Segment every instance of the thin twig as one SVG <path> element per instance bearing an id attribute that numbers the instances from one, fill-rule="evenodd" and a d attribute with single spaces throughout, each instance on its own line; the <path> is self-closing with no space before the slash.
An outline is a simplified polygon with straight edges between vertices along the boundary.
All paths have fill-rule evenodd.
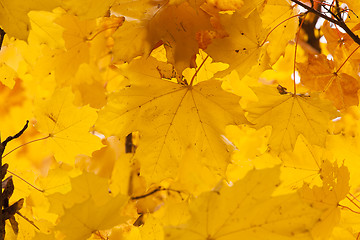
<path id="1" fill-rule="evenodd" d="M 1 143 L 3 145 L 4 149 L 9 141 L 10 143 L 10 141 L 19 137 L 20 137 L 27 128 L 29 123 L 29 121 L 28 119 L 24 127 L 23 128 L 23 129 L 13 136 L 10 136 L 6 138 L 6 140 Z"/>
<path id="2" fill-rule="evenodd" d="M 162 191 L 172 191 L 178 193 L 181 197 L 182 198 L 181 194 L 182 192 L 178 190 L 168 188 L 164 188 L 160 186 L 155 189 L 143 195 L 131 197 L 131 200 L 136 200 L 140 199 L 145 198 L 157 192 Z"/>
<path id="3" fill-rule="evenodd" d="M 298 0 L 290 0 L 293 2 L 304 8 L 309 12 L 313 13 L 326 20 L 333 23 L 338 26 L 342 28 L 359 46 L 360 44 L 360 40 L 359 36 L 354 34 L 354 31 L 353 33 L 341 18 L 341 21 L 339 20 L 334 19 L 320 12 L 313 8 Z"/>
<path id="4" fill-rule="evenodd" d="M 144 198 L 153 194 L 159 191 L 164 190 L 160 187 L 159 187 L 155 189 L 150 192 L 147 193 L 143 195 L 132 197 L 131 198 L 132 200 L 136 200 Z"/>

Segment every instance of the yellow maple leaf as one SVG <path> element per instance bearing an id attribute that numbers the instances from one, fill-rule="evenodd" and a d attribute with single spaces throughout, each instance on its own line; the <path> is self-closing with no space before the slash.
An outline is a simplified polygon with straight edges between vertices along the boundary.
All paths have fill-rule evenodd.
<path id="1" fill-rule="evenodd" d="M 148 32 L 146 26 L 148 22 L 138 21 L 125 21 L 122 27 L 121 27 L 115 32 L 113 36 L 115 41 L 113 49 L 114 53 L 114 58 L 119 61 L 119 60 L 130 62 L 134 58 L 138 56 L 149 54 L 152 48 L 151 44 L 147 40 L 148 36 Z"/>
<path id="2" fill-rule="evenodd" d="M 80 106 L 87 105 L 87 104 L 91 107 L 96 108 L 100 108 L 104 106 L 106 102 L 106 98 L 104 85 L 104 81 L 97 67 L 86 64 L 81 64 L 78 69 L 74 79 L 72 79 L 72 89 L 75 94 L 75 104 Z"/>
<path id="3" fill-rule="evenodd" d="M 318 238 L 320 236 L 324 237 L 321 239 L 326 239 L 331 233 L 330 229 L 337 225 L 340 219 L 340 213 L 339 202 L 345 198 L 348 193 L 350 189 L 349 184 L 349 172 L 346 166 L 342 166 L 338 167 L 337 162 L 334 162 L 333 164 L 326 160 L 321 166 L 320 176 L 321 176 L 323 183 L 322 187 L 316 186 L 310 188 L 309 184 L 305 184 L 299 191 L 301 197 L 305 200 L 310 203 L 317 208 L 326 210 L 322 215 L 319 222 L 318 222 L 313 230 L 313 235 Z"/>
<path id="4" fill-rule="evenodd" d="M 90 129 L 97 117 L 96 110 L 86 106 L 79 108 L 74 106 L 73 103 L 74 96 L 69 88 L 65 88 L 56 90 L 51 99 L 37 101 L 35 112 L 34 113 L 37 121 L 36 128 L 41 132 L 47 134 L 47 141 L 57 160 L 66 162 L 73 163 L 76 155 L 80 153 L 88 155 L 102 146 L 100 139 L 89 132 Z"/>
<path id="5" fill-rule="evenodd" d="M 115 226 L 119 224 L 124 223 L 128 218 L 122 215 L 121 211 L 127 199 L 124 195 L 119 195 L 116 197 L 114 197 L 107 201 L 104 201 L 102 205 L 97 205 L 93 199 L 89 199 L 68 209 L 66 209 L 64 215 L 60 218 L 55 230 L 59 230 L 66 235 L 66 240 L 78 240 L 87 239 L 90 235 L 99 230 L 103 230 L 110 229 Z"/>
<path id="6" fill-rule="evenodd" d="M 249 103 L 247 107 L 248 114 L 247 118 L 259 128 L 269 125 L 272 125 L 272 132 L 269 143 L 271 149 L 277 151 L 292 150 L 300 133 L 312 144 L 315 144 L 320 146 L 324 146 L 327 133 L 327 127 L 330 120 L 338 116 L 338 114 L 334 107 L 327 101 L 320 99 L 315 93 L 308 96 L 304 95 L 298 95 L 290 93 L 285 94 L 281 94 L 276 87 L 265 86 L 264 87 L 254 88 L 253 89 L 259 99 L 259 102 Z"/>
<path id="7" fill-rule="evenodd" d="M 298 63 L 297 66 L 299 72 L 301 76 L 301 82 L 306 86 L 313 90 L 322 91 L 327 99 L 331 100 L 338 109 L 342 109 L 354 105 L 358 105 L 359 102 L 357 93 L 360 88 L 360 81 L 352 76 L 346 73 L 337 73 L 333 61 L 328 60 L 325 55 L 319 55 L 317 56 L 309 55 L 308 61 L 305 63 Z"/>
<path id="8" fill-rule="evenodd" d="M 15 79 L 17 76 L 16 72 L 10 67 L 5 63 L 1 62 L 0 65 L 0 82 L 6 86 L 12 89 L 14 87 L 15 83 Z"/>
<path id="9" fill-rule="evenodd" d="M 279 190 L 288 191 L 292 191 L 301 188 L 305 182 L 314 185 L 322 182 L 319 176 L 323 159 L 332 159 L 332 155 L 322 147 L 310 144 L 302 134 L 297 139 L 296 143 L 294 147 L 293 151 L 282 152 L 279 157 L 280 157 L 283 165 L 281 178 L 282 180 L 282 189 L 279 188 Z"/>
<path id="10" fill-rule="evenodd" d="M 299 22 L 298 18 L 290 18 L 296 14 L 296 10 L 288 1 L 284 0 L 269 0 L 264 3 L 263 9 L 260 15 L 264 29 L 270 29 L 272 30 L 271 34 L 266 38 L 270 43 L 267 49 L 272 64 L 276 62 L 281 55 L 284 55 L 286 47 L 291 40 L 294 39 L 296 31 L 297 31 Z"/>
<path id="11" fill-rule="evenodd" d="M 19 50 L 21 43 L 18 42 L 20 41 L 13 40 L 7 41 L 7 39 L 5 36 L 3 47 L 1 50 L 0 55 L 0 84 L 2 84 L 12 89 L 15 85 L 16 80 L 20 81 L 19 77 L 21 77 L 23 72 L 21 68 L 23 59 L 21 55 Z"/>
<path id="12" fill-rule="evenodd" d="M 271 194 L 280 182 L 278 177 L 280 173 L 279 166 L 271 169 L 257 170 L 252 170 L 241 180 L 237 182 L 231 187 L 225 186 L 219 191 L 206 192 L 201 195 L 190 204 L 190 212 L 192 217 L 187 223 L 172 227 L 165 227 L 165 239 L 195 239 L 204 240 L 215 239 L 219 240 L 242 239 L 312 239 L 310 232 L 312 228 L 318 220 L 322 212 L 301 201 L 297 193 L 272 197 Z"/>
<path id="13" fill-rule="evenodd" d="M 92 199 L 95 205 L 99 206 L 103 204 L 103 202 L 109 201 L 112 198 L 109 193 L 108 179 L 100 177 L 92 173 L 83 172 L 79 175 L 75 177 L 70 179 L 70 187 L 69 184 L 69 180 L 63 180 L 58 178 L 57 180 L 62 180 L 61 185 L 65 185 L 67 192 L 63 193 L 57 192 L 47 195 L 50 202 L 50 211 L 59 215 L 63 215 L 65 210 L 73 207 L 74 205 L 82 203 L 89 199 Z M 45 194 L 49 191 L 45 190 Z M 51 188 L 49 192 L 53 191 Z M 55 172 L 56 175 L 59 172 Z M 45 179 L 42 181 L 46 181 L 46 177 Z M 48 180 L 52 180 L 51 178 Z"/>
<path id="14" fill-rule="evenodd" d="M 198 55 L 197 53 L 196 57 L 195 64 L 198 68 L 200 66 L 202 67 L 198 69 L 192 68 L 186 68 L 182 73 L 183 77 L 186 79 L 190 79 L 193 77 L 192 76 L 196 75 L 196 79 L 195 77 L 193 84 L 195 84 L 199 83 L 199 81 L 207 81 L 207 80 L 212 78 L 216 73 L 225 69 L 228 67 L 227 64 L 224 64 L 220 62 L 213 62 L 211 57 L 204 52 L 204 51 L 200 50 Z M 232 91 L 234 89 L 229 88 L 229 91 Z M 222 81 L 226 81 L 229 79 L 227 78 Z"/>
<path id="15" fill-rule="evenodd" d="M 63 31 L 64 29 L 62 27 L 55 23 L 55 19 L 59 17 L 61 13 L 57 12 L 36 11 L 32 11 L 28 13 L 31 26 L 31 30 L 30 30 L 28 42 L 32 45 L 41 44 L 45 44 L 52 48 L 64 48 L 64 40 L 62 37 Z"/>
<path id="16" fill-rule="evenodd" d="M 47 196 L 50 202 L 50 212 L 56 213 L 60 216 L 58 220 L 59 222 L 54 229 L 56 231 L 60 231 L 66 235 L 66 239 L 85 239 L 98 230 L 104 230 L 109 229 L 116 225 L 120 224 L 128 219 L 122 213 L 122 209 L 129 198 L 124 195 L 119 194 L 113 198 L 109 192 L 108 180 L 97 176 L 91 173 L 84 172 L 80 175 L 71 179 L 71 191 L 64 194 L 60 193 L 55 193 Z"/>
<path id="17" fill-rule="evenodd" d="M 357 177 L 360 173 L 360 163 L 358 160 L 360 157 L 360 143 L 359 139 L 360 129 L 359 121 L 360 117 L 360 108 L 357 106 L 352 106 L 343 111 L 343 116 L 337 121 L 335 121 L 331 124 L 333 125 L 332 129 L 336 135 L 332 135 L 328 140 L 326 146 L 328 151 L 334 154 L 335 158 L 340 160 L 344 160 L 344 164 L 349 168 L 350 174 L 350 184 L 356 193 L 358 191 L 359 181 Z"/>
<path id="18" fill-rule="evenodd" d="M 221 15 L 220 18 L 221 23 L 224 27 L 229 36 L 221 39 L 214 39 L 205 51 L 216 61 L 224 62 L 230 64 L 229 68 L 216 74 L 215 77 L 220 77 L 226 75 L 235 69 L 238 71 L 240 79 L 241 78 L 246 75 L 257 62 L 259 58 L 261 50 L 261 45 L 265 37 L 265 30 L 263 29 L 259 14 L 256 10 L 247 18 L 245 18 L 236 12 L 231 15 Z"/>
<path id="19" fill-rule="evenodd" d="M 93 60 L 97 61 L 99 57 L 102 57 L 108 54 L 108 47 L 105 40 L 109 37 L 107 31 L 108 29 L 111 33 L 123 24 L 124 18 L 112 16 L 112 17 L 98 19 L 84 20 L 76 16 L 68 14 L 65 14 L 57 18 L 55 22 L 59 25 L 64 28 L 63 35 L 66 50 L 54 51 L 51 55 L 54 60 L 56 79 L 61 83 L 70 79 L 75 74 L 82 63 L 88 63 Z"/>
<path id="20" fill-rule="evenodd" d="M 183 157 L 186 151 L 191 151 L 201 163 L 216 172 L 222 174 L 228 162 L 229 153 L 233 147 L 227 143 L 221 135 L 225 132 L 225 125 L 244 123 L 246 120 L 238 102 L 240 97 L 222 90 L 220 81 L 213 80 L 209 81 L 203 81 L 193 87 L 186 83 L 180 84 L 160 78 L 158 68 L 167 64 L 158 62 L 151 58 L 134 60 L 124 72 L 132 83 L 124 89 L 109 95 L 108 102 L 104 109 L 100 111 L 96 127 L 101 132 L 108 136 L 112 134 L 122 137 L 134 131 L 140 131 L 141 137 L 135 157 L 141 161 L 141 173 L 152 183 L 168 177 L 175 178 Z M 193 171 L 196 169 L 186 169 L 186 171 Z M 147 63 L 147 69 L 142 67 Z"/>
<path id="21" fill-rule="evenodd" d="M 129 225 L 122 226 L 118 228 L 114 228 L 111 233 L 109 240 L 115 240 L 119 239 L 124 240 L 162 240 L 164 239 L 163 228 L 162 226 L 156 218 L 152 217 L 152 215 L 148 215 L 150 216 L 146 216 L 146 220 L 144 224 L 138 227 L 137 226 Z"/>
<path id="22" fill-rule="evenodd" d="M 1 1 L 0 10 L 2 13 L 0 17 L 0 24 L 7 34 L 14 37 L 24 40 L 26 40 L 30 29 L 30 25 L 27 13 L 32 10 L 47 10 L 47 11 L 51 10 L 59 5 L 60 1 L 56 0 L 55 1 L 39 0 L 34 0 L 32 1 L 25 1 L 27 2 L 19 1 Z"/>

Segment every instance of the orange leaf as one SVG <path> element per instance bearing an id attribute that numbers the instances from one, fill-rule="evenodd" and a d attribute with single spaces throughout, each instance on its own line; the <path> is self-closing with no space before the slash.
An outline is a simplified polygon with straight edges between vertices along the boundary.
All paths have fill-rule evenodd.
<path id="1" fill-rule="evenodd" d="M 313 90 L 322 91 L 324 95 L 327 99 L 331 100 L 337 109 L 342 109 L 359 103 L 357 93 L 360 87 L 359 80 L 345 73 L 336 73 L 334 66 L 334 62 L 327 59 L 325 55 L 321 55 L 317 56 L 310 55 L 307 63 L 299 63 L 297 67 L 301 76 L 301 81 L 304 85 Z"/>

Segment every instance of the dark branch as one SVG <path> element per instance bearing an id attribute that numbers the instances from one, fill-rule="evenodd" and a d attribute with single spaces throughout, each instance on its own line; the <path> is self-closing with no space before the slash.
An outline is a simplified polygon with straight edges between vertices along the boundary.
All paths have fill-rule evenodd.
<path id="1" fill-rule="evenodd" d="M 172 191 L 178 193 L 181 197 L 182 199 L 181 193 L 182 193 L 181 191 L 167 188 L 163 188 L 160 186 L 155 189 L 143 195 L 131 197 L 131 200 L 136 200 L 140 199 L 145 198 L 157 192 L 162 191 Z"/>
<path id="2" fill-rule="evenodd" d="M 5 141 L 1 143 L 3 146 L 4 149 L 8 142 L 10 142 L 12 140 L 17 138 L 21 136 L 27 128 L 28 126 L 29 121 L 28 119 L 24 127 L 23 128 L 23 129 L 13 136 L 11 136 L 7 137 Z"/>
<path id="3" fill-rule="evenodd" d="M 4 30 L 1 28 L 0 29 L 0 51 L 1 49 L 4 38 L 5 34 L 6 34 Z"/>
<path id="4" fill-rule="evenodd" d="M 16 203 L 15 203 L 9 207 L 8 204 L 4 204 L 4 200 L 8 200 L 12 194 L 13 189 L 10 194 L 6 192 L 6 186 L 4 192 L 3 192 L 1 188 L 0 195 L 1 210 L 0 213 L 0 240 L 6 239 L 5 238 L 5 220 L 12 218 L 11 223 L 12 221 L 12 225 L 14 228 L 13 224 L 17 224 L 16 221 L 13 221 L 13 215 L 22 207 L 23 199 L 21 199 Z M 24 127 L 16 134 L 12 136 L 7 137 L 5 141 L 1 142 L 1 139 L 0 142 L 0 159 L 1 177 L 2 177 L 6 176 L 7 164 L 3 166 L 2 163 L 3 154 L 6 146 L 8 142 L 21 136 L 27 128 L 29 123 L 28 119 Z M 1 186 L 3 183 L 2 178 L 1 180 Z M 2 34 L 0 30 L 0 35 Z M 2 37 L 3 39 L 3 34 Z"/>
<path id="5" fill-rule="evenodd" d="M 359 46 L 360 44 L 360 38 L 352 32 L 342 19 L 338 20 L 339 19 L 334 19 L 311 7 L 298 0 L 290 0 L 293 2 L 304 8 L 309 12 L 313 13 L 326 20 L 335 24 L 343 29 Z"/>
<path id="6" fill-rule="evenodd" d="M 159 191 L 165 190 L 160 187 L 159 187 L 155 189 L 150 192 L 147 193 L 143 195 L 132 197 L 131 198 L 132 200 L 136 200 L 144 198 L 153 194 Z"/>

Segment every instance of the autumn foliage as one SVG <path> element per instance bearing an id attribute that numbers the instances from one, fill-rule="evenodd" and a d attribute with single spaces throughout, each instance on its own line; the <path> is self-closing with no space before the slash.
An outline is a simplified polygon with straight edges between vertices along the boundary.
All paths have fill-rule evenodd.
<path id="1" fill-rule="evenodd" d="M 360 113 L 358 91 L 360 87 L 360 40 L 358 36 L 360 28 L 360 4 L 355 0 L 330 1 L 266 0 L 48 0 L 25 1 L 14 0 L 1 2 L 0 27 L 5 31 L 0 52 L 0 127 L 2 140 L 19 133 L 4 145 L 0 142 L 2 161 L 2 223 L 5 219 L 5 239 L 55 239 L 78 240 L 86 239 L 163 240 L 302 239 L 360 239 Z M 23 127 L 29 119 L 29 128 Z"/>

